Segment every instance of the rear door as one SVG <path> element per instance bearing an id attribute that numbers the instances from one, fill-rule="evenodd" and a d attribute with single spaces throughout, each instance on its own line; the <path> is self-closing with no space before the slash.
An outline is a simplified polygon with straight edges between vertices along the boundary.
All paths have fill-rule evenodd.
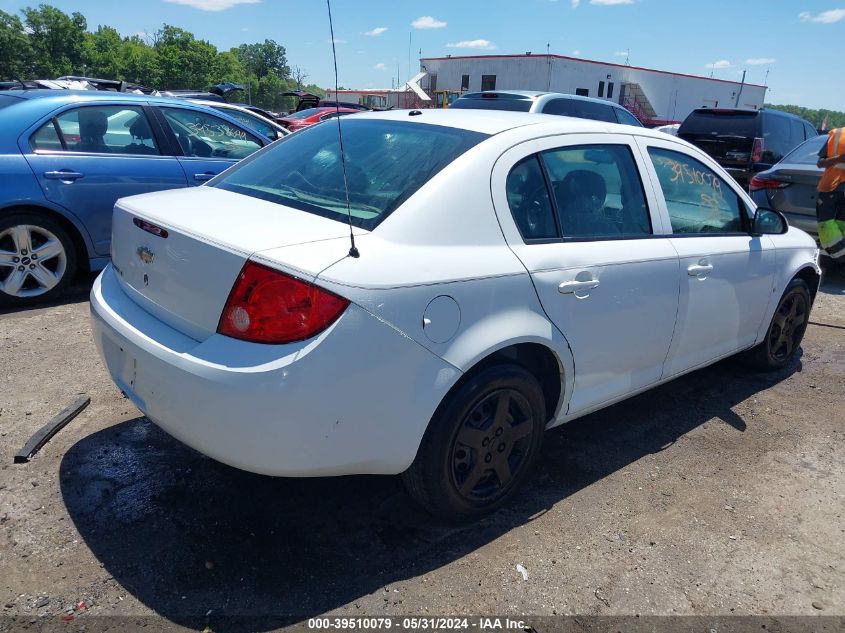
<path id="1" fill-rule="evenodd" d="M 173 135 L 180 163 L 189 186 L 201 185 L 242 159 L 261 148 L 270 139 L 262 139 L 252 131 L 200 109 L 172 106 L 159 106 L 157 109 L 162 126 Z"/>
<path id="2" fill-rule="evenodd" d="M 510 149 L 497 161 L 492 178 L 494 203 L 509 245 L 529 271 L 546 314 L 568 340 L 575 362 L 574 387 L 567 414 L 582 413 L 659 381 L 674 327 L 678 300 L 678 258 L 663 230 L 651 187 L 644 185 L 640 177 L 641 159 L 631 136 L 605 135 L 571 135 L 536 140 Z"/>
<path id="3" fill-rule="evenodd" d="M 772 293 L 775 252 L 769 237 L 749 235 L 750 219 L 743 199 L 732 185 L 703 160 L 694 156 L 681 144 L 640 136 L 640 142 L 660 198 L 660 203 L 669 218 L 672 234 L 670 241 L 680 258 L 679 280 L 680 296 L 676 327 L 663 376 L 670 377 L 695 368 L 748 347 L 754 343 Z"/>
<path id="4" fill-rule="evenodd" d="M 66 108 L 55 113 L 26 132 L 19 140 L 19 145 L 49 200 L 69 210 L 83 222 L 88 230 L 97 254 L 109 255 L 112 211 L 117 198 L 155 191 L 186 186 L 185 176 L 176 158 L 166 153 L 161 132 L 150 118 L 148 108 L 139 104 L 99 103 Z"/>

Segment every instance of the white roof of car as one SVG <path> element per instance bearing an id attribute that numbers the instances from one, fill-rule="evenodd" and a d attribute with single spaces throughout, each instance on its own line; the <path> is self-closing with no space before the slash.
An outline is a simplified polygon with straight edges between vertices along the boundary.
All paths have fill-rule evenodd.
<path id="1" fill-rule="evenodd" d="M 666 138 L 664 134 L 658 135 L 648 129 L 599 121 L 557 115 L 476 109 L 422 109 L 420 110 L 393 110 L 361 113 L 347 119 L 346 121 L 366 119 L 400 120 L 418 123 L 458 128 L 490 135 L 494 135 L 512 129 L 526 126 L 541 125 L 551 128 L 548 133 L 603 133 L 614 132 Z M 410 112 L 420 112 L 412 117 Z"/>

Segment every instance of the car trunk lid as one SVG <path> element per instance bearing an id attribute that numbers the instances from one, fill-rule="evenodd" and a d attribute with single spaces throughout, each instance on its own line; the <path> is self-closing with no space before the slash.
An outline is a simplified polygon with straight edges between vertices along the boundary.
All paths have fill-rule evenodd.
<path id="1" fill-rule="evenodd" d="M 113 220 L 112 260 L 123 290 L 139 305 L 170 326 L 197 340 L 203 340 L 216 331 L 221 313 L 237 276 L 250 256 L 264 250 L 284 251 L 282 247 L 349 236 L 349 228 L 342 223 L 273 203 L 214 188 L 203 187 L 190 191 L 172 191 L 122 199 L 116 204 Z M 280 268 L 311 281 L 324 268 L 347 253 L 340 246 L 336 249 L 320 249 L 322 256 L 287 262 L 281 259 Z"/>

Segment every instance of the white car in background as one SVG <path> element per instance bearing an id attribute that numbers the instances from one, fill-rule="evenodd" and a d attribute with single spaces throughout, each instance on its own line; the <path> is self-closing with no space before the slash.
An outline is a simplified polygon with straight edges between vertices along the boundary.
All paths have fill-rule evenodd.
<path id="1" fill-rule="evenodd" d="M 763 368 L 781 368 L 795 358 L 820 279 L 815 242 L 774 211 L 759 208 L 713 160 L 692 145 L 643 128 L 545 115 L 453 110 L 371 112 L 342 120 L 345 174 L 335 125 L 318 125 L 272 144 L 198 189 L 156 193 L 119 200 L 114 212 L 113 263 L 98 278 L 90 295 L 94 337 L 114 382 L 150 419 L 180 440 L 215 459 L 245 470 L 280 476 L 318 476 L 360 473 L 402 474 L 410 493 L 432 512 L 451 517 L 477 516 L 498 507 L 516 490 L 539 451 L 544 431 L 743 350 Z M 350 252 L 350 230 L 360 255 Z"/>

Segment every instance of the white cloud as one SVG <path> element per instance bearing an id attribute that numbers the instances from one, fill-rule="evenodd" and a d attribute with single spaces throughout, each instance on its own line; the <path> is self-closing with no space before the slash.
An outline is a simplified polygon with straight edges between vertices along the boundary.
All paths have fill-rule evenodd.
<path id="1" fill-rule="evenodd" d="M 430 16 L 421 16 L 411 23 L 411 27 L 418 29 L 430 29 L 443 28 L 447 26 L 447 22 L 438 20 Z"/>
<path id="2" fill-rule="evenodd" d="M 581 53 L 579 49 L 576 49 L 572 51 L 572 56 L 580 56 L 580 52 Z"/>
<path id="3" fill-rule="evenodd" d="M 364 33 L 365 37 L 366 36 L 374 37 L 379 36 L 389 29 L 386 27 L 376 27 L 371 30 Z"/>
<path id="4" fill-rule="evenodd" d="M 615 53 L 614 51 L 614 56 L 620 57 L 624 57 L 628 56 L 628 52 L 626 51 L 616 51 Z"/>
<path id="5" fill-rule="evenodd" d="M 578 8 L 578 7 L 580 4 L 580 0 L 571 0 L 571 7 L 574 9 Z"/>
<path id="6" fill-rule="evenodd" d="M 334 40 L 330 39 L 327 40 L 327 43 L 342 44 L 346 44 L 347 40 L 342 39 L 335 37 Z"/>
<path id="7" fill-rule="evenodd" d="M 386 70 L 387 68 L 386 64 L 382 63 L 377 63 L 373 68 L 377 70 Z"/>
<path id="8" fill-rule="evenodd" d="M 590 4 L 595 5 L 609 6 L 616 5 L 628 5 L 633 4 L 633 0 L 590 0 Z"/>
<path id="9" fill-rule="evenodd" d="M 777 60 L 774 58 L 748 58 L 745 63 L 749 65 L 769 65 L 775 63 Z"/>
<path id="10" fill-rule="evenodd" d="M 714 69 L 723 69 L 731 67 L 731 62 L 723 59 L 724 60 L 719 60 L 715 62 L 710 63 L 706 65 L 706 68 Z"/>
<path id="11" fill-rule="evenodd" d="M 241 4 L 253 4 L 260 3 L 262 0 L 164 0 L 165 2 L 187 6 L 206 11 L 222 11 Z"/>
<path id="12" fill-rule="evenodd" d="M 809 12 L 801 12 L 799 15 L 800 20 L 805 22 L 809 21 L 819 23 L 830 24 L 838 22 L 845 19 L 845 9 L 832 9 L 820 13 L 814 16 Z"/>
<path id="13" fill-rule="evenodd" d="M 458 48 L 469 49 L 488 50 L 492 50 L 496 48 L 496 45 L 490 41 L 485 39 L 478 39 L 474 40 L 467 40 L 446 44 L 447 48 Z"/>

